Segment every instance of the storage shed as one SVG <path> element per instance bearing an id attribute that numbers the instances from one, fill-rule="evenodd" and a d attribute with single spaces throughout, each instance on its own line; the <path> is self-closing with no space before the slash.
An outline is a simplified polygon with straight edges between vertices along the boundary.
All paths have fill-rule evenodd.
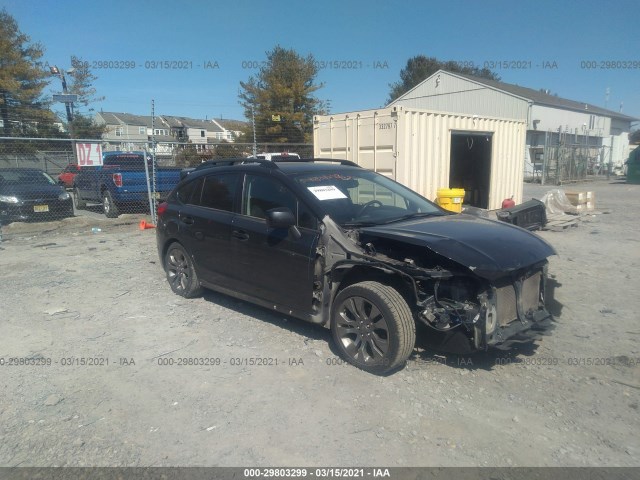
<path id="1" fill-rule="evenodd" d="M 504 119 L 484 116 L 456 114 L 394 106 L 394 107 L 314 117 L 314 157 L 319 158 L 338 158 L 350 160 L 364 167 L 388 176 L 434 201 L 438 188 L 465 188 L 465 204 L 481 208 L 498 209 L 505 198 L 513 197 L 518 204 L 522 201 L 523 179 L 522 161 L 525 151 L 526 119 Z"/>
<path id="2" fill-rule="evenodd" d="M 621 166 L 628 156 L 629 150 L 628 134 L 631 130 L 631 124 L 639 119 L 580 101 L 571 100 L 554 95 L 548 90 L 541 90 L 463 74 L 439 70 L 423 81 L 390 103 L 386 107 L 403 107 L 407 109 L 424 109 L 462 114 L 526 120 L 527 124 L 526 143 L 527 147 L 523 152 L 523 167 L 528 177 L 536 177 L 543 169 L 546 162 L 548 169 L 563 169 L 553 164 L 555 160 L 548 147 L 576 149 L 592 163 Z"/>

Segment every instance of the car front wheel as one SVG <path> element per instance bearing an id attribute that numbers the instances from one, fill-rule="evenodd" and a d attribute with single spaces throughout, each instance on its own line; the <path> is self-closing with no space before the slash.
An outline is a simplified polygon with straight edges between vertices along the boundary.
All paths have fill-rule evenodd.
<path id="1" fill-rule="evenodd" d="M 201 294 L 202 290 L 191 259 L 184 247 L 178 243 L 173 243 L 168 249 L 165 258 L 165 268 L 167 279 L 173 292 L 185 298 L 192 298 Z"/>
<path id="2" fill-rule="evenodd" d="M 415 324 L 411 310 L 399 292 L 392 287 L 373 281 L 367 281 L 348 286 L 337 295 L 333 304 L 331 319 L 331 329 L 333 338 L 343 358 L 355 366 L 371 373 L 383 374 L 403 366 L 415 346 Z"/>

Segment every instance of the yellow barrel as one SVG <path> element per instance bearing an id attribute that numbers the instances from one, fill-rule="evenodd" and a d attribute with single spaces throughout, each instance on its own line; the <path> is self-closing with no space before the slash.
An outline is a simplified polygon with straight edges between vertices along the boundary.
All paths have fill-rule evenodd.
<path id="1" fill-rule="evenodd" d="M 450 188 L 443 188 L 437 190 L 437 194 L 436 203 L 443 208 L 450 211 L 458 213 L 462 212 L 462 205 L 465 193 L 464 189 L 456 188 L 448 189 Z"/>

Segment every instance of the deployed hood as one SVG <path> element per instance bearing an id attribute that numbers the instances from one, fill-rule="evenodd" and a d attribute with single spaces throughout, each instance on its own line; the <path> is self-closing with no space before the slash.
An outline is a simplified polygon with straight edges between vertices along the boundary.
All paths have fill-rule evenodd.
<path id="1" fill-rule="evenodd" d="M 430 250 L 470 269 L 479 276 L 489 279 L 497 278 L 505 274 L 537 263 L 556 253 L 552 246 L 536 235 L 521 228 L 502 222 L 462 214 L 428 218 L 420 218 L 378 226 L 360 228 L 361 235 L 383 238 L 425 247 Z"/>

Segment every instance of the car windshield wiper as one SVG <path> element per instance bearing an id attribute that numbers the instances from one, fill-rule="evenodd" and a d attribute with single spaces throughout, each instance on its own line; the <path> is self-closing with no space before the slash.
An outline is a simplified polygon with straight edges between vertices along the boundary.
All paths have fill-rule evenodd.
<path id="1" fill-rule="evenodd" d="M 440 212 L 416 212 L 409 214 L 405 215 L 382 222 L 377 224 L 388 224 L 407 220 L 415 218 L 420 218 L 436 216 L 443 216 L 444 214 Z"/>

